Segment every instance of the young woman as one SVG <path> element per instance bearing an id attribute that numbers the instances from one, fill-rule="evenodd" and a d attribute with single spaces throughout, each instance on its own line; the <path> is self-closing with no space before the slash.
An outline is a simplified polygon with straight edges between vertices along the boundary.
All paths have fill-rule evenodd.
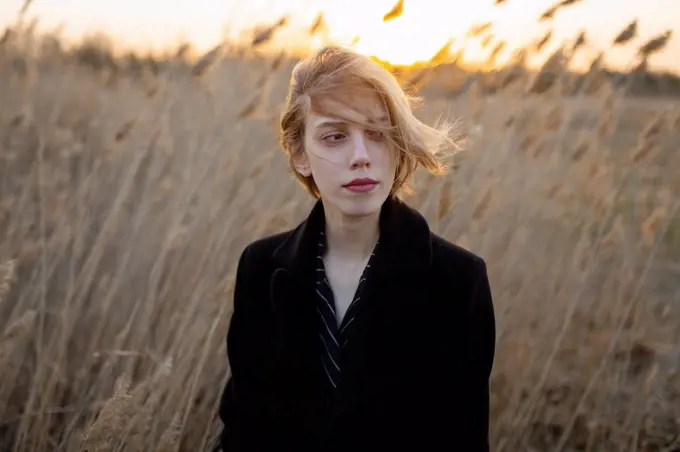
<path id="1" fill-rule="evenodd" d="M 238 265 L 234 298 L 234 311 L 226 340 L 231 374 L 221 399 L 220 414 L 224 427 L 220 443 L 225 452 L 289 450 L 299 452 L 420 451 L 447 450 L 474 452 L 489 451 L 489 379 L 495 352 L 495 318 L 484 260 L 432 233 L 424 217 L 401 200 L 418 165 L 437 173 L 444 168 L 437 159 L 438 150 L 451 143 L 448 127 L 438 129 L 427 126 L 413 116 L 410 101 L 391 74 L 369 58 L 342 47 L 327 47 L 297 65 L 293 71 L 286 109 L 281 119 L 281 142 L 296 178 L 317 200 L 308 217 L 294 229 L 253 242 L 243 251 Z"/>

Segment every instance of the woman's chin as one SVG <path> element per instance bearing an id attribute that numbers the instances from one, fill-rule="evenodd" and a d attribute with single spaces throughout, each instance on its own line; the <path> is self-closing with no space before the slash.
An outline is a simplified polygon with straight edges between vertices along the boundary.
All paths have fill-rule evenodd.
<path id="1" fill-rule="evenodd" d="M 368 216 L 380 212 L 383 203 L 386 197 L 382 196 L 378 193 L 371 193 L 360 196 L 346 197 L 337 203 L 336 205 L 339 211 L 348 216 Z"/>

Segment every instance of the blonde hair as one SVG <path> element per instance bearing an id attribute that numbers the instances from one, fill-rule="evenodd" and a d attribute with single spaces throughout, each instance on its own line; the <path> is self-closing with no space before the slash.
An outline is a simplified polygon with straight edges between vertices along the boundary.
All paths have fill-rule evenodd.
<path id="1" fill-rule="evenodd" d="M 289 154 L 289 164 L 298 180 L 316 199 L 321 196 L 312 176 L 305 177 L 295 170 L 293 158 L 297 153 L 304 152 L 304 139 L 305 121 L 312 108 L 319 113 L 323 108 L 322 96 L 342 102 L 342 93 L 355 92 L 367 87 L 379 95 L 388 110 L 389 123 L 385 125 L 370 123 L 354 117 L 345 119 L 384 133 L 398 156 L 394 183 L 390 194 L 398 196 L 411 193 L 412 175 L 419 165 L 433 174 L 441 174 L 447 169 L 441 158 L 441 151 L 447 147 L 457 147 L 457 140 L 452 136 L 453 126 L 446 122 L 434 127 L 426 125 L 414 116 L 412 107 L 419 99 L 406 94 L 394 76 L 376 61 L 351 49 L 338 46 L 328 46 L 296 64 L 292 72 L 288 95 L 280 123 L 280 142 L 285 152 Z"/>

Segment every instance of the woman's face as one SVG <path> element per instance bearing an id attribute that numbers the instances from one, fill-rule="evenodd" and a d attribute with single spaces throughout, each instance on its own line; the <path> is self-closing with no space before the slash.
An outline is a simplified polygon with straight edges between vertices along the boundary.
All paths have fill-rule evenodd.
<path id="1" fill-rule="evenodd" d="M 304 142 L 304 151 L 294 161 L 297 170 L 305 176 L 312 175 L 321 195 L 325 210 L 331 208 L 349 216 L 363 216 L 379 212 L 384 201 L 388 197 L 394 182 L 396 166 L 396 159 L 385 136 L 379 132 L 347 121 L 339 118 L 356 116 L 358 112 L 364 112 L 369 122 L 389 124 L 389 114 L 380 96 L 372 90 L 346 96 L 342 102 L 352 105 L 351 109 L 341 103 L 328 100 L 325 104 L 329 113 L 322 115 L 311 111 L 305 121 Z"/>

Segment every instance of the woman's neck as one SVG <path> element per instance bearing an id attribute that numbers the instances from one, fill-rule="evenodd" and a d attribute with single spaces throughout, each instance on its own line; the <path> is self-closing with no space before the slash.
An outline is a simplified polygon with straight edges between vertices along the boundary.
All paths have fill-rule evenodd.
<path id="1" fill-rule="evenodd" d="M 369 215 L 355 216 L 348 216 L 333 207 L 325 208 L 325 219 L 326 253 L 343 260 L 365 260 L 371 255 L 379 236 L 379 225 L 380 211 Z"/>

